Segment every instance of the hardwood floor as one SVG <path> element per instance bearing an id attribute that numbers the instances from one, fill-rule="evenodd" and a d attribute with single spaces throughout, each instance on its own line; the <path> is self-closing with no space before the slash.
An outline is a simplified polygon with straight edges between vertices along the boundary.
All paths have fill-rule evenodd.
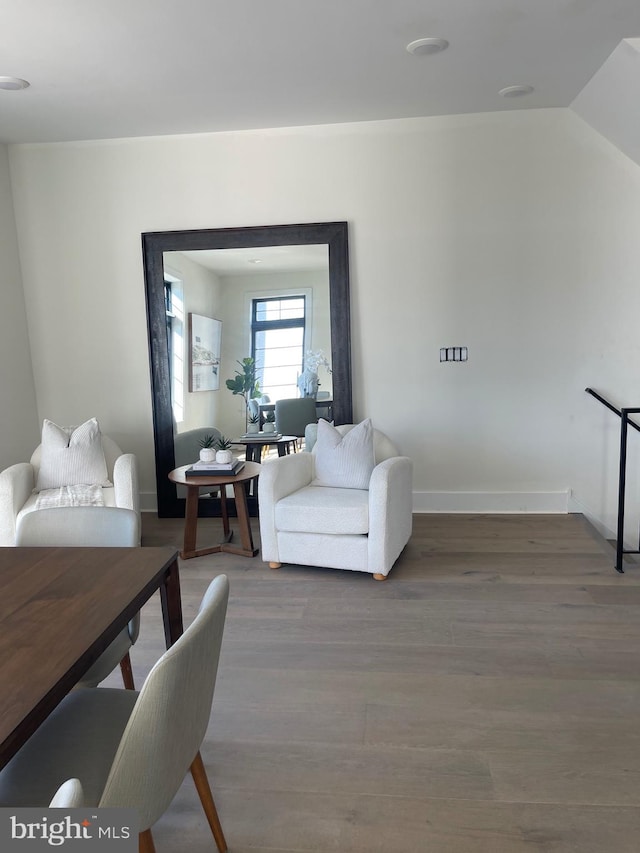
<path id="1" fill-rule="evenodd" d="M 231 595 L 212 717 L 202 753 L 231 853 L 297 853 L 301 851 L 351 851 L 361 853 L 638 853 L 640 844 L 640 566 L 620 576 L 613 569 L 613 553 L 578 516 L 468 516 L 416 515 L 413 537 L 384 585 L 363 574 L 288 566 L 273 572 L 258 558 L 214 555 L 180 563 L 185 619 L 190 621 L 211 578 L 222 571 L 230 577 Z M 188 778 L 171 807 L 154 829 L 157 850 L 199 853 L 215 849 L 191 782 Z M 163 650 L 159 602 L 154 598 L 143 611 L 141 636 L 131 655 L 137 685 Z M 144 516 L 144 544 L 181 544 L 182 521 Z M 220 520 L 202 519 L 198 535 L 216 540 Z"/>

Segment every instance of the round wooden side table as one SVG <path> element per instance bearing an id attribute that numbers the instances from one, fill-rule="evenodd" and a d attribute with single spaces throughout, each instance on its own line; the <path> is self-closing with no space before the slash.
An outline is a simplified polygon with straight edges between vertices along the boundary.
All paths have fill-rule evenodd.
<path id="1" fill-rule="evenodd" d="M 245 486 L 259 476 L 261 465 L 254 462 L 246 462 L 242 470 L 237 475 L 205 475 L 187 476 L 186 472 L 191 465 L 182 466 L 170 472 L 168 476 L 172 482 L 186 487 L 187 491 L 183 549 L 180 556 L 185 559 L 221 552 L 226 552 L 251 557 L 257 556 L 258 550 L 254 546 L 248 510 Z M 219 545 L 196 549 L 199 492 L 202 487 L 220 487 L 221 511 L 223 523 L 224 539 Z M 241 543 L 241 548 L 231 543 L 233 532 L 230 527 L 226 503 L 226 485 L 233 486 Z"/>

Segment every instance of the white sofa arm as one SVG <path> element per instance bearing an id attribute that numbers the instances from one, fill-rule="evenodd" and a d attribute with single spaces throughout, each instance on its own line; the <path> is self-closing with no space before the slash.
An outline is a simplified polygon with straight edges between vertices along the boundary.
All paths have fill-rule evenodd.
<path id="1" fill-rule="evenodd" d="M 0 546 L 15 546 L 16 523 L 17 516 L 30 496 L 35 486 L 35 471 L 31 463 L 16 463 L 0 473 Z"/>
<path id="2" fill-rule="evenodd" d="M 121 454 L 114 462 L 113 477 L 115 500 L 116 507 L 134 510 L 138 518 L 138 526 L 140 532 L 140 513 L 137 462 L 135 455 L 130 453 Z"/>
<path id="3" fill-rule="evenodd" d="M 302 452 L 290 454 L 263 462 L 258 480 L 258 494 L 262 560 L 269 562 L 280 562 L 277 540 L 277 532 L 275 524 L 275 506 L 280 499 L 310 484 L 314 476 L 315 467 L 314 458 L 311 453 Z"/>
<path id="4" fill-rule="evenodd" d="M 120 455 L 115 461 L 113 472 L 113 479 L 115 495 L 115 503 L 117 507 L 131 509 L 137 512 L 139 508 L 139 503 L 137 470 L 136 457 L 132 454 L 129 453 Z"/>
<path id="5" fill-rule="evenodd" d="M 369 487 L 369 526 L 368 549 L 368 570 L 372 573 L 387 575 L 395 561 L 410 538 L 412 527 L 412 476 L 413 466 L 411 458 L 398 456 L 387 459 L 376 466 L 372 474 Z"/>

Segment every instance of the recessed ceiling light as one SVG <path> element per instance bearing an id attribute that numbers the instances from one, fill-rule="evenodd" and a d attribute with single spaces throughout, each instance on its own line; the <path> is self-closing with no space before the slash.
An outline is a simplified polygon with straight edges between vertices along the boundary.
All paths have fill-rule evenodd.
<path id="1" fill-rule="evenodd" d="M 0 89 L 7 90 L 20 90 L 29 87 L 30 83 L 24 79 L 8 76 L 0 76 Z"/>
<path id="2" fill-rule="evenodd" d="M 257 258 L 250 258 L 252 259 L 248 259 L 248 262 L 252 264 L 259 264 L 262 262 L 261 259 Z"/>
<path id="3" fill-rule="evenodd" d="M 406 46 L 406 50 L 413 55 L 431 55 L 443 51 L 449 46 L 449 42 L 442 38 L 422 38 L 411 42 Z"/>
<path id="4" fill-rule="evenodd" d="M 529 85 L 511 85 L 499 90 L 498 94 L 504 97 L 519 97 L 531 94 L 535 89 Z"/>

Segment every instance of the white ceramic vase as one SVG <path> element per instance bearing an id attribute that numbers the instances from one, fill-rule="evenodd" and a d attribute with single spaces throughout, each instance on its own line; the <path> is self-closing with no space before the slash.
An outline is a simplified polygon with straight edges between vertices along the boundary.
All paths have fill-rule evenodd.
<path id="1" fill-rule="evenodd" d="M 273 422 L 267 421 L 264 424 L 263 428 L 263 432 L 266 433 L 275 433 L 275 425 Z"/>
<path id="2" fill-rule="evenodd" d="M 216 461 L 216 450 L 213 448 L 202 448 L 199 453 L 200 462 L 201 461 L 206 463 Z"/>
<path id="3" fill-rule="evenodd" d="M 255 422 L 257 423 L 248 423 L 247 428 L 247 434 L 257 434 L 259 431 L 259 423 Z"/>
<path id="4" fill-rule="evenodd" d="M 218 450 L 215 457 L 215 461 L 222 464 L 227 464 L 231 463 L 233 459 L 233 453 L 229 450 Z"/>

